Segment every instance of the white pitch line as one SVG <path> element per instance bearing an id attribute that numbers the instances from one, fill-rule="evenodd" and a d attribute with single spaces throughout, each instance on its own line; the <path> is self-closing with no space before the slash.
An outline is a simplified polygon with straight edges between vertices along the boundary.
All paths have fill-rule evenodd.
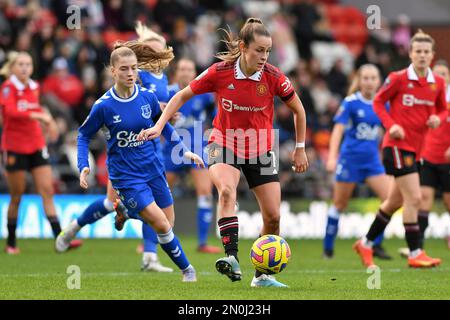
<path id="1" fill-rule="evenodd" d="M 292 274 L 292 273 L 299 274 L 318 274 L 353 273 L 366 274 L 366 269 L 334 269 L 330 270 L 318 269 L 290 270 L 285 273 Z M 86 272 L 88 273 L 81 272 L 81 277 L 104 276 L 114 276 L 121 277 L 134 276 L 139 275 L 144 276 L 148 273 L 140 272 L 102 272 L 98 273 L 92 272 Z M 68 276 L 64 273 L 29 273 L 27 274 L 0 274 L 0 278 L 19 277 L 49 277 L 60 276 L 64 277 Z M 392 273 L 399 273 L 403 271 L 411 270 L 413 269 L 400 269 L 380 269 L 381 272 Z M 450 268 L 444 268 L 438 267 L 427 270 L 433 272 L 446 272 L 450 271 Z M 207 276 L 216 275 L 219 273 L 215 272 L 201 271 L 199 275 Z M 173 274 L 178 275 L 178 273 L 176 272 Z"/>

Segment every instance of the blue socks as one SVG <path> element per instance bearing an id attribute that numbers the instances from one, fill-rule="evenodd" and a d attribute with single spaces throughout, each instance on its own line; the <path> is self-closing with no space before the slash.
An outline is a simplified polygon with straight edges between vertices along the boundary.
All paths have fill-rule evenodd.
<path id="1" fill-rule="evenodd" d="M 198 197 L 197 221 L 197 225 L 198 239 L 199 246 L 203 246 L 207 244 L 208 233 L 210 224 L 212 219 L 212 196 L 208 195 L 202 195 Z"/>
<path id="2" fill-rule="evenodd" d="M 334 251 L 334 244 L 338 231 L 339 217 L 341 213 L 337 210 L 335 206 L 331 205 L 328 211 L 328 217 L 326 231 L 324 240 L 323 244 L 324 250 L 329 251 Z M 382 233 L 374 240 L 373 245 L 378 247 L 382 242 L 384 238 L 384 233 Z"/>
<path id="3" fill-rule="evenodd" d="M 166 233 L 157 235 L 158 240 L 161 246 L 171 259 L 179 268 L 180 270 L 184 270 L 189 267 L 190 264 L 183 250 L 179 241 L 171 229 Z"/>
<path id="4" fill-rule="evenodd" d="M 143 223 L 142 226 L 142 232 L 144 243 L 144 252 L 152 252 L 156 253 L 157 251 L 158 238 L 156 233 L 153 229 L 152 227 L 145 223 Z"/>
<path id="5" fill-rule="evenodd" d="M 87 207 L 80 217 L 77 218 L 77 222 L 80 227 L 82 227 L 88 224 L 91 224 L 102 218 L 106 215 L 114 210 L 113 203 L 106 198 L 100 199 L 94 202 Z"/>
<path id="6" fill-rule="evenodd" d="M 323 243 L 324 249 L 324 250 L 329 251 L 333 251 L 334 249 L 334 243 L 338 230 L 339 217 L 340 213 L 335 206 L 331 205 L 328 211 L 328 217 L 325 235 Z"/>
<path id="7" fill-rule="evenodd" d="M 384 238 L 384 232 L 382 233 L 378 236 L 375 239 L 373 243 L 373 246 L 380 246 Z"/>

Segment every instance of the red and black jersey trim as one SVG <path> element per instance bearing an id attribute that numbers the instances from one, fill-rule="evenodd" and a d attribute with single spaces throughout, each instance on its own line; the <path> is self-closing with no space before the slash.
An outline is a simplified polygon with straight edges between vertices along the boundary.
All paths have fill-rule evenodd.
<path id="1" fill-rule="evenodd" d="M 224 71 L 229 70 L 234 68 L 234 63 L 226 62 L 228 61 L 222 61 L 224 62 L 217 63 L 216 67 L 216 71 Z"/>
<path id="2" fill-rule="evenodd" d="M 295 91 L 290 91 L 292 92 L 287 95 L 288 96 L 280 97 L 282 101 L 287 101 L 291 99 L 295 93 Z"/>

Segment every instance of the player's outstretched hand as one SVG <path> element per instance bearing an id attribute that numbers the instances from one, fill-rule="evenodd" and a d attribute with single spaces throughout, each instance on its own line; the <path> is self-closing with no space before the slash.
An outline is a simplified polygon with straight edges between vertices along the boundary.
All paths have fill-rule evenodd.
<path id="1" fill-rule="evenodd" d="M 427 126 L 433 129 L 438 128 L 440 125 L 440 121 L 441 123 L 439 116 L 432 114 L 428 119 L 426 123 Z"/>
<path id="2" fill-rule="evenodd" d="M 398 140 L 402 140 L 405 138 L 405 134 L 404 130 L 400 125 L 396 124 L 393 124 L 389 130 L 389 134 L 392 139 Z"/>
<path id="3" fill-rule="evenodd" d="M 87 189 L 88 188 L 87 177 L 89 175 L 90 171 L 90 169 L 86 167 L 85 167 L 80 174 L 80 185 L 83 189 Z"/>
<path id="4" fill-rule="evenodd" d="M 293 164 L 292 166 L 292 170 L 297 173 L 302 173 L 306 171 L 309 165 L 305 150 L 304 148 L 296 148 L 293 153 L 292 156 L 292 160 Z"/>
<path id="5" fill-rule="evenodd" d="M 184 153 L 184 156 L 189 159 L 193 161 L 197 166 L 201 168 L 205 168 L 205 166 L 204 162 L 201 157 L 194 153 L 189 151 L 188 151 Z"/>
<path id="6" fill-rule="evenodd" d="M 138 136 L 138 141 L 145 141 L 154 139 L 160 136 L 162 130 L 161 130 L 156 126 L 149 128 L 141 131 Z"/>

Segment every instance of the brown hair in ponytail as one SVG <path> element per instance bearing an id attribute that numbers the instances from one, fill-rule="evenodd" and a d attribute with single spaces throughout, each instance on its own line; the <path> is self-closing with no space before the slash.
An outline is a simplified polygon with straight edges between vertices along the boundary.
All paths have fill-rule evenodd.
<path id="1" fill-rule="evenodd" d="M 249 47 L 249 44 L 255 40 L 255 35 L 260 35 L 269 37 L 271 36 L 269 32 L 260 19 L 256 18 L 248 18 L 243 26 L 240 31 L 237 38 L 233 38 L 233 36 L 230 31 L 223 29 L 219 29 L 225 31 L 225 39 L 220 40 L 226 44 L 228 50 L 224 52 L 220 52 L 215 56 L 219 59 L 224 61 L 233 62 L 237 60 L 241 54 L 239 47 L 239 43 L 243 42 L 245 46 Z"/>

